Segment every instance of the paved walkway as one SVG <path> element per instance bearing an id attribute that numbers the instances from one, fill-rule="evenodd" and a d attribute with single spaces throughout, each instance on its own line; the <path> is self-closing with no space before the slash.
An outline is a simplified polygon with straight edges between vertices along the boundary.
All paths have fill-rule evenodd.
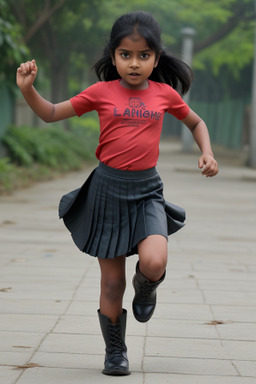
<path id="1" fill-rule="evenodd" d="M 148 324 L 141 324 L 135 321 L 131 312 L 131 302 L 133 295 L 131 282 L 137 257 L 127 259 L 127 289 L 124 306 L 128 311 L 127 345 L 132 375 L 127 377 L 108 377 L 101 374 L 104 356 L 104 347 L 97 316 L 99 288 L 99 272 L 97 260 L 81 253 L 74 246 L 67 231 L 57 216 L 57 205 L 62 194 L 81 185 L 91 170 L 71 174 L 58 180 L 38 184 L 29 189 L 20 191 L 11 196 L 0 196 L 0 384 L 88 384 L 112 383 L 153 384 L 157 383 L 192 384 L 255 384 L 256 373 L 256 171 L 242 167 L 228 157 L 220 159 L 220 175 L 212 180 L 203 178 L 197 168 L 197 154 L 183 156 L 178 148 L 166 143 L 162 145 L 162 153 L 158 168 L 164 182 L 166 199 L 185 207 L 187 212 L 187 224 L 185 228 L 173 236 L 169 242 L 169 261 L 166 280 L 158 290 L 158 305 L 154 316 Z"/>

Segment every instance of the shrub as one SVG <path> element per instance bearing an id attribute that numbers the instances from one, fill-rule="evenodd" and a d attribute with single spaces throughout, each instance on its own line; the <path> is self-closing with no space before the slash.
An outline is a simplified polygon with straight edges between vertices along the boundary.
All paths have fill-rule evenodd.
<path id="1" fill-rule="evenodd" d="M 93 119 L 81 119 L 81 122 L 73 124 L 70 130 L 65 130 L 55 125 L 45 128 L 36 128 L 25 126 L 21 127 L 11 126 L 2 139 L 3 144 L 7 150 L 8 154 L 12 161 L 18 165 L 25 166 L 30 166 L 34 163 L 43 164 L 56 169 L 68 169 L 79 168 L 80 160 L 92 159 L 94 155 L 94 150 L 97 144 L 98 136 L 98 129 L 97 122 Z"/>
<path id="2" fill-rule="evenodd" d="M 88 118 L 75 118 L 71 122 L 71 126 L 70 130 L 65 130 L 57 125 L 48 126 L 45 128 L 37 128 L 26 126 L 18 127 L 14 126 L 10 126 L 2 139 L 2 143 L 6 150 L 9 159 L 1 159 L 0 168 L 0 184 L 6 188 L 12 184 L 11 182 L 12 176 L 8 179 L 6 170 L 9 169 L 10 174 L 16 175 L 22 168 L 24 176 L 36 179 L 35 172 L 31 170 L 37 171 L 39 168 L 44 170 L 43 174 L 51 173 L 47 169 L 51 170 L 52 173 L 56 172 L 63 172 L 81 169 L 85 162 L 94 159 L 94 153 L 98 142 L 99 130 L 98 123 L 96 119 L 90 117 Z"/>

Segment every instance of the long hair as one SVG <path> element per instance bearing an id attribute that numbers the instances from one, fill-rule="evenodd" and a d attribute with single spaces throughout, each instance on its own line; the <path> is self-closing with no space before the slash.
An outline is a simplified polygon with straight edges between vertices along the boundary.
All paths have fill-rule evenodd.
<path id="1" fill-rule="evenodd" d="M 111 56 L 119 46 L 122 39 L 132 35 L 136 32 L 146 40 L 149 47 L 151 49 L 155 52 L 156 57 L 160 57 L 157 67 L 153 69 L 153 71 L 149 78 L 151 80 L 168 84 L 180 93 L 184 94 L 189 90 L 193 76 L 191 68 L 185 63 L 179 59 L 167 53 L 162 44 L 161 37 L 161 30 L 159 24 L 150 13 L 142 11 L 136 11 L 122 15 L 119 19 L 117 19 L 112 28 L 109 41 L 104 49 L 102 57 L 94 66 L 95 71 L 99 80 L 109 81 L 121 78 L 112 62 Z"/>

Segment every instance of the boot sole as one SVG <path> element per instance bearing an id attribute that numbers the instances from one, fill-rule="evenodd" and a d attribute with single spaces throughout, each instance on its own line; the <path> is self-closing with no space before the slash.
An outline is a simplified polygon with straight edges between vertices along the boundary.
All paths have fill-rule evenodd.
<path id="1" fill-rule="evenodd" d="M 129 371 L 121 371 L 117 370 L 107 371 L 103 370 L 102 373 L 106 375 L 115 376 L 122 376 L 129 375 L 132 373 Z"/>

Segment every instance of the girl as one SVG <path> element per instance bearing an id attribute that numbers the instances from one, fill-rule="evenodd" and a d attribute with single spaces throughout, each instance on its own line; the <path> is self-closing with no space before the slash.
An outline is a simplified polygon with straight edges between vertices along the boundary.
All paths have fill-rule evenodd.
<path id="1" fill-rule="evenodd" d="M 69 100 L 56 104 L 52 104 L 41 97 L 32 85 L 38 72 L 35 60 L 21 64 L 17 71 L 17 83 L 28 104 L 38 116 L 47 122 L 54 122 L 94 110 L 98 112 L 100 123 L 100 137 L 95 156 L 99 159 L 99 166 L 95 169 L 81 188 L 71 192 L 61 199 L 59 211 L 77 246 L 83 251 L 98 258 L 101 271 L 101 287 L 99 317 L 101 329 L 106 345 L 105 363 L 103 373 L 110 375 L 125 375 L 130 374 L 125 341 L 126 310 L 121 307 L 125 288 L 125 261 L 127 256 L 138 253 L 139 257 L 133 282 L 135 293 L 132 305 L 135 318 L 142 323 L 148 321 L 154 312 L 156 301 L 156 288 L 164 280 L 167 261 L 167 237 L 182 227 L 186 215 L 182 209 L 165 201 L 163 197 L 163 185 L 155 167 L 157 163 L 159 151 L 159 143 L 164 112 L 170 113 L 183 122 L 191 131 L 202 153 L 197 164 L 207 178 L 218 174 L 218 165 L 213 156 L 207 128 L 202 119 L 185 104 L 178 92 L 182 94 L 188 91 L 192 78 L 191 70 L 186 64 L 167 54 L 161 44 L 161 34 L 159 25 L 151 15 L 145 12 L 133 12 L 122 16 L 113 25 L 109 42 L 105 48 L 103 56 L 94 67 L 100 81 Z"/>

